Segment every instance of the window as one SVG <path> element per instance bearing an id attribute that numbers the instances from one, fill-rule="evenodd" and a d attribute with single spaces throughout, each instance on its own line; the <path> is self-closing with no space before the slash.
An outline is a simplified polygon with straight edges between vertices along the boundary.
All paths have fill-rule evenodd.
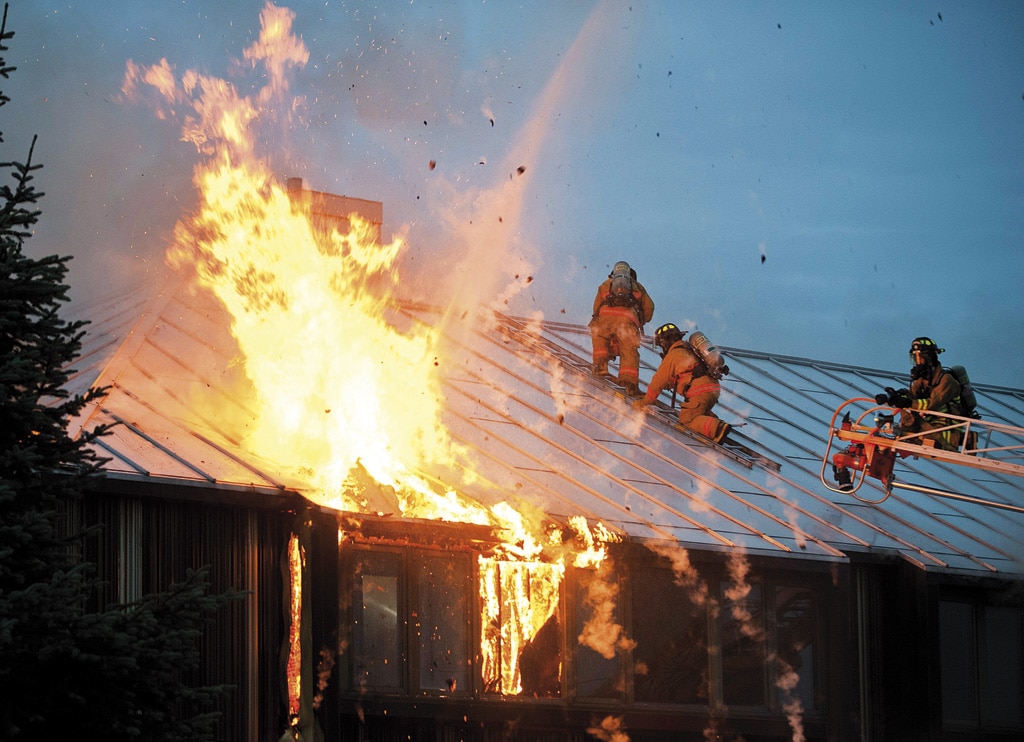
<path id="1" fill-rule="evenodd" d="M 354 594 L 352 628 L 355 685 L 363 688 L 398 689 L 402 688 L 403 652 L 402 630 L 404 613 L 400 598 L 401 562 L 400 555 L 392 553 L 360 553 L 357 558 L 353 590 Z"/>
<path id="2" fill-rule="evenodd" d="M 749 592 L 740 597 L 730 597 L 732 586 L 728 583 L 722 583 L 722 604 L 719 613 L 719 628 L 722 686 L 722 700 L 728 705 L 765 706 L 765 642 L 763 589 L 760 584 L 749 585 Z"/>
<path id="3" fill-rule="evenodd" d="M 727 581 L 722 584 L 722 605 L 719 614 L 721 652 L 722 700 L 727 705 L 765 706 L 790 713 L 809 711 L 815 709 L 815 647 L 817 643 L 818 625 L 815 592 L 810 588 L 770 579 L 745 586 L 745 591 L 733 597 L 733 585 Z"/>
<path id="4" fill-rule="evenodd" d="M 563 568 L 557 565 L 533 562 L 509 562 L 482 558 L 479 562 L 479 588 L 483 604 L 481 648 L 482 681 L 485 692 L 538 698 L 557 697 L 561 692 L 562 656 L 562 625 L 559 609 Z"/>
<path id="5" fill-rule="evenodd" d="M 353 683 L 356 688 L 386 692 L 405 692 L 463 694 L 471 692 L 470 605 L 471 562 L 466 555 L 411 550 L 403 552 L 354 550 L 352 563 L 351 626 L 351 656 Z"/>
<path id="6" fill-rule="evenodd" d="M 671 569 L 644 564 L 624 577 L 615 570 L 573 569 L 566 574 L 560 565 L 500 561 L 471 554 L 424 549 L 357 546 L 344 551 L 348 589 L 342 621 L 348 621 L 350 689 L 388 694 L 447 695 L 491 694 L 541 699 L 566 698 L 610 702 L 706 707 L 729 706 L 788 716 L 821 710 L 815 689 L 821 685 L 820 608 L 815 576 L 767 574 L 738 585 L 714 571 L 698 584 L 678 584 Z M 986 631 L 1005 645 L 1014 625 L 1019 629 L 1013 651 L 1020 653 L 1019 614 L 992 610 L 981 614 Z M 1016 696 L 986 699 L 985 713 L 994 718 L 1020 716 L 1019 677 Z M 982 713 L 977 688 L 957 697 L 959 719 Z M 988 660 L 993 682 L 1003 682 L 999 672 L 1013 674 Z M 563 671 L 571 692 L 563 690 Z"/>
<path id="7" fill-rule="evenodd" d="M 981 719 L 983 724 L 1020 727 L 1022 722 L 1022 691 L 1024 687 L 1022 680 L 1022 659 L 1021 610 L 1012 607 L 986 606 L 981 609 L 981 630 L 979 652 L 980 666 L 982 670 Z"/>
<path id="8" fill-rule="evenodd" d="M 433 690 L 450 693 L 467 692 L 470 688 L 470 661 L 468 640 L 468 605 L 466 564 L 445 555 L 432 555 L 424 557 L 416 566 L 418 602 L 419 608 L 414 617 L 414 630 L 419 646 L 419 689 L 425 691 Z"/>
<path id="9" fill-rule="evenodd" d="M 670 571 L 663 569 L 637 570 L 632 580 L 633 622 L 634 639 L 638 642 L 633 652 L 635 699 L 640 702 L 708 704 L 708 627 L 706 606 L 693 603 L 688 591 L 674 582 Z"/>
<path id="10" fill-rule="evenodd" d="M 792 716 L 816 709 L 821 659 L 816 651 L 821 633 L 817 590 L 804 579 L 781 579 L 772 575 L 738 586 L 727 579 L 712 580 L 710 598 L 701 591 L 679 585 L 668 568 L 638 569 L 631 577 L 633 649 L 633 692 L 635 702 L 755 707 Z"/>
<path id="11" fill-rule="evenodd" d="M 777 670 L 776 677 L 777 702 L 780 707 L 791 707 L 797 700 L 803 710 L 811 710 L 815 708 L 814 652 L 816 644 L 817 618 L 814 592 L 806 587 L 780 585 L 775 588 L 775 613 Z"/>
<path id="12" fill-rule="evenodd" d="M 621 699 L 625 693 L 621 647 L 624 631 L 620 625 L 618 603 L 621 594 L 616 572 L 603 568 L 595 569 L 586 568 L 573 570 L 575 630 L 570 637 L 574 644 L 576 695 L 582 698 L 605 699 Z"/>
<path id="13" fill-rule="evenodd" d="M 1022 611 L 1019 607 L 986 605 L 969 599 L 961 600 L 940 600 L 939 605 L 939 624 L 942 719 L 949 727 L 976 729 L 1024 729 L 1024 629 L 1022 625 Z"/>

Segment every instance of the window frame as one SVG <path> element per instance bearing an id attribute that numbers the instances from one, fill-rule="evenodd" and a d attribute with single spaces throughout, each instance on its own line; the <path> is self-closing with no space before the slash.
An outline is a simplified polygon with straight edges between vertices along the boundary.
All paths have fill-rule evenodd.
<path id="1" fill-rule="evenodd" d="M 1001 609 L 1012 610 L 1016 615 L 1016 660 L 1000 666 L 1017 668 L 1017 694 L 1024 694 L 1024 606 L 1017 602 L 1008 602 L 1000 599 L 998 594 L 952 589 L 941 590 L 935 605 L 936 618 L 935 653 L 939 679 L 937 692 L 942 730 L 952 732 L 988 732 L 999 733 L 1024 731 L 1024 698 L 1018 701 L 1017 720 L 1008 722 L 993 719 L 992 712 L 990 686 L 999 680 L 993 676 L 988 658 L 1001 654 L 999 638 L 990 638 L 997 646 L 990 646 L 988 611 Z M 970 716 L 951 716 L 945 695 L 950 669 L 948 662 L 946 638 L 951 639 L 953 649 L 968 652 L 965 658 L 970 674 Z M 958 606 L 967 610 L 969 636 L 962 636 L 960 624 L 943 626 L 944 606 Z M 949 637 L 946 632 L 956 631 L 956 636 Z"/>
<path id="2" fill-rule="evenodd" d="M 627 686 L 629 690 L 627 703 L 632 706 L 656 709 L 699 710 L 706 713 L 708 709 L 728 707 L 732 713 L 759 715 L 768 714 L 784 716 L 783 692 L 777 685 L 782 672 L 777 658 L 779 654 L 778 588 L 794 588 L 808 591 L 812 596 L 812 651 L 810 661 L 810 694 L 813 704 L 809 709 L 801 701 L 803 717 L 815 720 L 825 718 L 828 656 L 827 631 L 823 617 L 827 608 L 829 575 L 823 571 L 763 568 L 759 563 L 751 572 L 747 582 L 760 586 L 760 607 L 763 646 L 760 679 L 764 702 L 759 704 L 727 703 L 725 698 L 722 647 L 722 614 L 726 609 L 723 597 L 725 588 L 733 584 L 723 566 L 707 563 L 694 564 L 707 586 L 708 594 L 716 597 L 718 610 L 706 610 L 707 702 L 703 704 L 637 700 L 635 696 L 636 678 L 635 661 L 629 662 Z M 635 564 L 633 569 L 660 570 L 671 578 L 671 571 L 663 560 L 648 561 Z M 635 623 L 629 615 L 629 635 L 634 637 Z M 633 603 L 632 580 L 627 580 L 629 586 L 629 605 Z"/>
<path id="3" fill-rule="evenodd" d="M 338 600 L 339 604 L 338 619 L 342 650 L 340 666 L 345 668 L 345 677 L 340 679 L 339 691 L 397 697 L 448 697 L 469 698 L 479 691 L 478 648 L 472 642 L 479 633 L 479 620 L 473 613 L 480 603 L 475 591 L 476 561 L 473 554 L 466 550 L 448 550 L 388 545 L 342 544 L 339 549 Z M 419 620 L 424 611 L 419 581 L 427 561 L 433 559 L 462 563 L 462 570 L 452 584 L 461 584 L 465 599 L 461 608 L 462 620 L 461 652 L 466 662 L 465 676 L 469 681 L 449 689 L 421 687 L 422 678 L 420 632 L 423 627 Z M 356 642 L 356 619 L 361 608 L 355 604 L 360 592 L 357 588 L 358 566 L 365 556 L 376 557 L 387 554 L 396 559 L 398 655 L 392 659 L 400 663 L 397 685 L 360 684 Z"/>

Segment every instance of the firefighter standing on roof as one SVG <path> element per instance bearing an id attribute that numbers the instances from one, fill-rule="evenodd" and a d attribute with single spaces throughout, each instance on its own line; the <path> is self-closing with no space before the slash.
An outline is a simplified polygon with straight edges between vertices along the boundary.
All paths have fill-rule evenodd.
<path id="1" fill-rule="evenodd" d="M 617 382 L 624 387 L 630 396 L 640 396 L 639 385 L 639 348 L 642 337 L 642 328 L 653 317 L 654 303 L 644 287 L 636 279 L 636 272 L 624 261 L 618 261 L 607 278 L 599 287 L 594 302 L 592 319 L 589 324 L 592 338 L 593 373 L 598 376 L 608 376 L 608 362 L 618 356 L 620 360 Z"/>
<path id="2" fill-rule="evenodd" d="M 681 425 L 717 442 L 722 442 L 732 427 L 723 421 L 712 411 L 720 396 L 721 390 L 719 382 L 684 339 L 684 333 L 676 325 L 669 323 L 658 328 L 655 333 L 655 340 L 662 354 L 662 361 L 649 383 L 644 398 L 634 401 L 634 407 L 641 410 L 653 403 L 664 389 L 671 388 L 685 399 L 680 407 L 678 419 Z"/>

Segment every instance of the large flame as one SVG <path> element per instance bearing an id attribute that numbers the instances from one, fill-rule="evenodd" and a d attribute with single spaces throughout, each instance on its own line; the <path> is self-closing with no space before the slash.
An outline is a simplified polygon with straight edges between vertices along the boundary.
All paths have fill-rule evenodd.
<path id="1" fill-rule="evenodd" d="M 178 83 L 167 60 L 146 69 L 129 63 L 124 90 L 131 93 L 146 85 L 170 104 L 189 106 L 182 135 L 208 157 L 197 166 L 194 178 L 200 204 L 190 219 L 179 221 L 168 257 L 171 266 L 193 269 L 200 285 L 213 292 L 230 312 L 232 329 L 254 397 L 249 404 L 256 412 L 240 432 L 245 447 L 262 458 L 292 469 L 310 484 L 311 496 L 333 507 L 358 511 L 373 510 L 363 493 L 366 478 L 394 491 L 393 502 L 404 515 L 487 523 L 487 514 L 448 491 L 439 493 L 416 473 L 429 463 L 451 464 L 455 449 L 441 421 L 442 400 L 438 381 L 439 331 L 423 325 L 398 329 L 387 320 L 387 308 L 398 279 L 392 268 L 405 244 L 400 237 L 381 245 L 374 226 L 356 215 L 348 215 L 348 232 L 315 224 L 302 201 L 293 199 L 258 154 L 253 131 L 259 122 L 297 105 L 286 99 L 288 68 L 306 63 L 308 52 L 290 30 L 293 12 L 268 4 L 261 13 L 261 38 L 245 51 L 246 61 L 265 67 L 265 86 L 243 97 L 229 82 L 188 71 Z"/>
<path id="2" fill-rule="evenodd" d="M 319 496 L 334 507 L 362 511 L 366 506 L 349 474 L 359 465 L 375 481 L 401 492 L 430 496 L 432 489 L 412 472 L 430 461 L 450 462 L 453 450 L 440 419 L 442 397 L 439 391 L 437 330 L 425 326 L 399 331 L 386 322 L 386 307 L 394 279 L 388 268 L 404 243 L 377 244 L 368 223 L 353 215 L 350 233 L 319 231 L 260 162 L 238 162 L 230 151 L 217 157 L 196 175 L 202 204 L 192 221 L 180 223 L 171 257 L 173 265 L 193 265 L 199 281 L 217 295 L 231 314 L 233 334 L 241 350 L 245 372 L 254 389 L 256 414 L 244 442 L 257 455 L 276 462 L 300 462 Z M 417 497 L 402 497 L 404 514 Z"/>
<path id="3" fill-rule="evenodd" d="M 244 52 L 248 63 L 265 66 L 265 85 L 246 97 L 226 81 L 189 71 L 178 80 L 166 59 L 148 68 L 128 63 L 124 89 L 129 96 L 145 91 L 158 95 L 170 117 L 186 109 L 182 138 L 195 144 L 202 157 L 193 174 L 199 203 L 192 215 L 179 221 L 167 259 L 172 266 L 191 272 L 200 286 L 216 295 L 228 312 L 242 367 L 251 386 L 246 420 L 224 420 L 222 410 L 211 410 L 249 452 L 308 483 L 305 495 L 331 507 L 363 513 L 379 512 L 382 499 L 401 516 L 493 525 L 505 541 L 494 559 L 481 559 L 480 582 L 484 626 L 495 626 L 482 637 L 483 675 L 490 690 L 504 694 L 522 691 L 522 656 L 544 627 L 558 621 L 558 602 L 566 561 L 585 568 L 598 568 L 613 534 L 599 524 L 592 530 L 581 517 L 568 524 L 577 545 L 570 548 L 504 501 L 488 509 L 421 474 L 435 464 L 458 470 L 473 470 L 442 425 L 443 398 L 438 372 L 445 364 L 440 328 L 395 322 L 396 261 L 406 244 L 401 237 L 383 245 L 375 226 L 356 214 L 348 215 L 346 229 L 316 223 L 303 200 L 282 186 L 256 145 L 255 127 L 298 105 L 287 99 L 287 69 L 304 64 L 309 54 L 290 30 L 293 13 L 267 3 L 262 13 L 260 39 Z M 605 636 L 613 613 L 595 608 L 596 623 L 588 624 L 588 632 Z M 288 686 L 293 714 L 298 710 L 298 682 Z M 301 593 L 298 573 L 292 575 L 296 595 Z M 621 640 L 621 628 L 611 626 L 611 635 Z"/>

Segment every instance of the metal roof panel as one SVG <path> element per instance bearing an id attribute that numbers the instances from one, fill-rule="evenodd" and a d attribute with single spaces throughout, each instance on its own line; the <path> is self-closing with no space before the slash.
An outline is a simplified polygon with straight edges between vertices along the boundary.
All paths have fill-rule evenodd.
<path id="1" fill-rule="evenodd" d="M 908 381 L 899 373 L 718 346 L 730 365 L 718 411 L 723 418 L 738 425 L 734 433 L 755 455 L 726 450 L 673 428 L 674 412 L 643 415 L 589 372 L 590 338 L 586 326 L 485 314 L 475 323 L 465 322 L 444 337 L 460 357 L 441 377 L 446 405 L 442 418 L 453 440 L 466 447 L 475 481 L 458 485 L 461 494 L 490 507 L 503 500 L 561 522 L 579 514 L 639 541 L 671 541 L 693 549 L 730 550 L 800 559 L 837 560 L 852 555 L 899 556 L 927 570 L 1024 575 L 1024 513 L 899 489 L 885 499 L 880 487 L 864 484 L 881 502 L 872 506 L 824 488 L 819 479 L 831 415 L 840 402 Z M 113 385 L 109 395 L 87 411 L 80 422 L 88 426 L 119 420 L 125 423 L 100 442 L 101 454 L 112 456 L 109 471 L 162 481 L 166 478 L 303 490 L 304 482 L 243 450 L 223 420 L 253 415 L 247 404 L 247 383 L 233 357 L 235 350 L 224 314 L 212 296 L 166 288 L 144 308 L 137 297 L 102 304 L 110 318 L 88 344 L 88 361 L 73 383 L 82 390 L 95 382 Z M 1012 476 L 931 461 L 907 459 L 897 463 L 897 477 L 987 500 L 1024 506 L 1024 482 Z M 975 384 L 982 414 L 1015 426 L 1024 420 L 1024 391 Z M 442 313 L 433 307 L 399 302 L 387 314 L 395 326 L 441 325 Z M 641 379 L 648 379 L 660 360 L 649 344 L 642 349 Z M 459 471 L 425 472 L 439 482 L 459 480 Z M 212 408 L 223 411 L 212 419 L 199 410 Z M 128 330 L 127 313 L 140 315 Z M 372 507 L 388 508 L 386 497 Z"/>

